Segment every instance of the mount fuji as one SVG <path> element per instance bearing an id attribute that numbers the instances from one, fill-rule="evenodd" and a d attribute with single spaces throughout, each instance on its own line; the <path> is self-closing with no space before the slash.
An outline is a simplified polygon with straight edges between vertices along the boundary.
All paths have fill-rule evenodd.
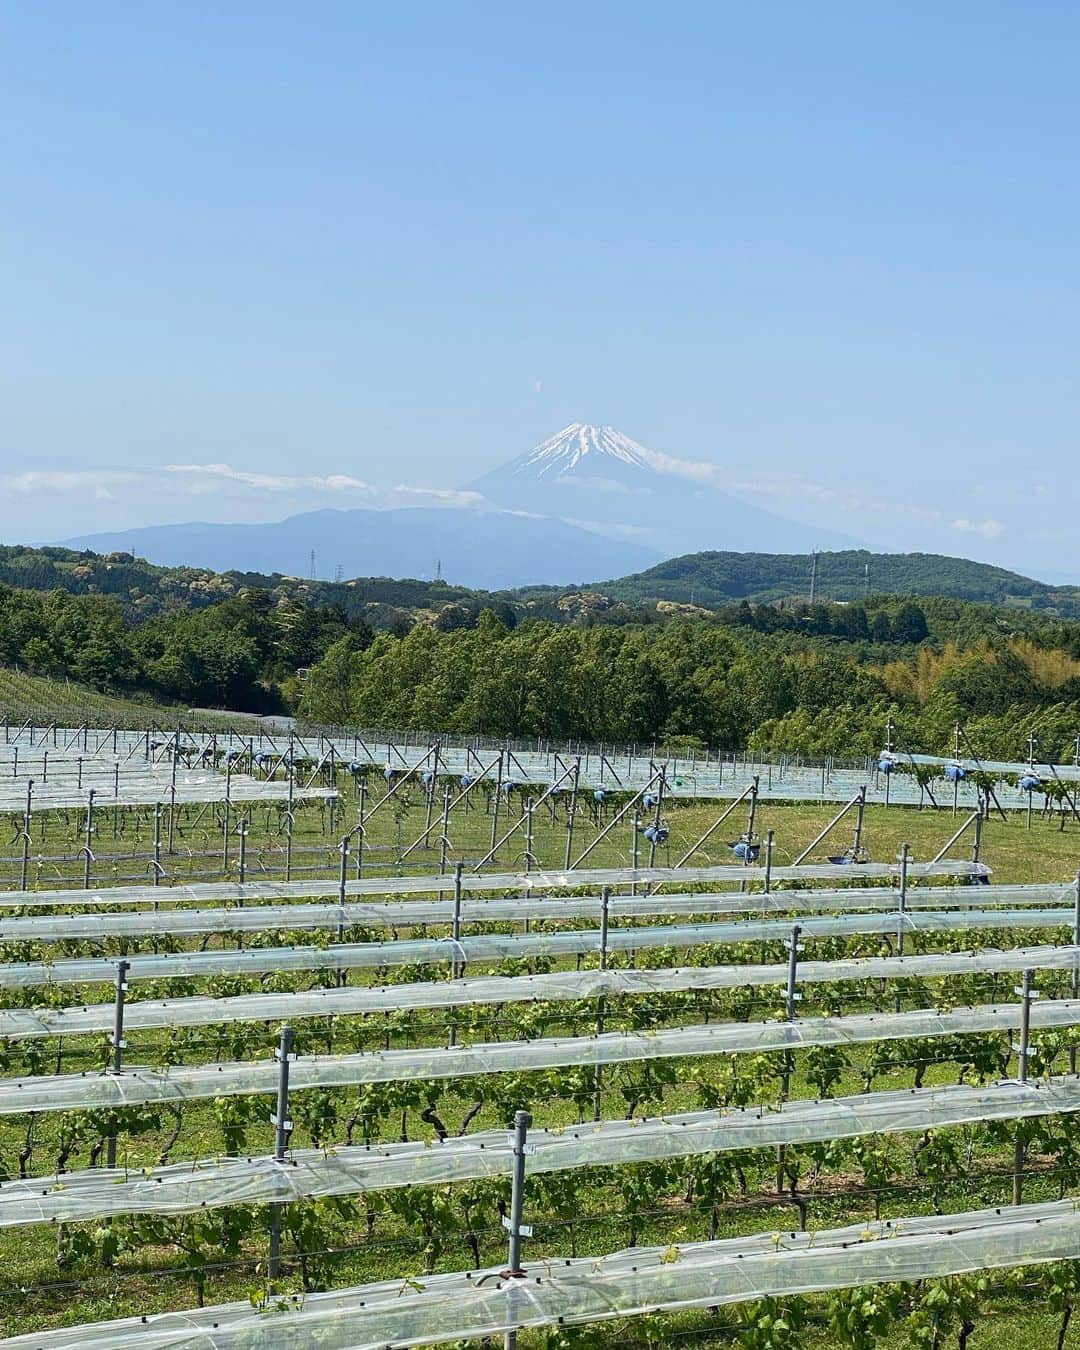
<path id="1" fill-rule="evenodd" d="M 554 517 L 610 537 L 625 538 L 668 555 L 707 550 L 799 553 L 817 549 L 849 549 L 854 541 L 840 533 L 793 522 L 749 504 L 723 491 L 721 471 L 713 466 L 685 461 L 646 448 L 612 427 L 573 423 L 537 446 L 467 485 L 499 507 Z"/>

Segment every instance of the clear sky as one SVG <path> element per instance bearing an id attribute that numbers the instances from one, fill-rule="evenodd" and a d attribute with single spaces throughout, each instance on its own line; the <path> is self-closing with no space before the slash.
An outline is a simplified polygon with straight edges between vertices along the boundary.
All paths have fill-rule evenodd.
<path id="1" fill-rule="evenodd" d="M 573 421 L 609 422 L 655 451 L 721 466 L 737 493 L 793 517 L 834 521 L 881 549 L 939 548 L 1080 581 L 1078 432 L 1080 9 L 1069 3 L 607 3 L 188 3 L 0 3 L 0 539 L 26 541 L 176 519 L 272 519 L 315 505 L 362 505 L 396 486 L 454 488 Z"/>

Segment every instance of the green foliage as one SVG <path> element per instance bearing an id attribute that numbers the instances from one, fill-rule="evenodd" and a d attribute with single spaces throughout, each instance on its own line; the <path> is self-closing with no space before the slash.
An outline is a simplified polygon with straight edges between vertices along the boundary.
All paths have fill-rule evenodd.
<path id="1" fill-rule="evenodd" d="M 768 1298 L 737 1308 L 734 1342 L 745 1350 L 794 1350 L 803 1343 L 803 1314 L 799 1304 Z"/>

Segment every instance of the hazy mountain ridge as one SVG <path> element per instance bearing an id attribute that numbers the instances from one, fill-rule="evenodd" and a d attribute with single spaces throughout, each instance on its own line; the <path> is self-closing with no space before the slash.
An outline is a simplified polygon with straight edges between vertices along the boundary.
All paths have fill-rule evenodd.
<path id="1" fill-rule="evenodd" d="M 800 526 L 723 493 L 719 469 L 648 450 L 614 428 L 573 424 L 469 485 L 473 497 L 456 506 L 306 511 L 276 522 L 234 524 L 191 522 L 87 534 L 61 541 L 65 546 L 102 553 L 129 552 L 163 565 L 310 576 L 388 574 L 402 576 L 442 575 L 454 584 L 490 590 L 576 583 L 586 578 L 638 571 L 669 555 L 692 548 L 783 548 L 796 551 L 847 546 L 851 541 L 831 531 Z"/>
<path id="2" fill-rule="evenodd" d="M 393 510 L 325 510 L 295 515 L 276 523 L 235 525 L 200 523 L 166 525 L 89 535 L 63 541 L 65 547 L 104 553 L 124 551 L 163 565 L 309 576 L 313 549 L 318 577 L 341 568 L 344 577 L 367 574 L 411 576 L 440 572 L 454 584 L 493 590 L 545 582 L 558 585 L 647 565 L 659 556 L 655 550 L 629 541 L 608 538 L 564 521 L 508 512 L 459 509 L 409 508 Z"/>

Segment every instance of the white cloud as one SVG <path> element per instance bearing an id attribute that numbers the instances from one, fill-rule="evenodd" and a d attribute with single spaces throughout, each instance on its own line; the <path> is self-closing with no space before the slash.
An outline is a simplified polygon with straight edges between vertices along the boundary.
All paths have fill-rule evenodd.
<path id="1" fill-rule="evenodd" d="M 259 490 L 274 492 L 293 491 L 304 488 L 331 492 L 358 491 L 370 493 L 374 490 L 364 481 L 349 475 L 309 476 L 274 475 L 253 472 L 237 469 L 226 463 L 209 463 L 205 464 L 170 464 L 163 466 L 164 473 L 220 479 Z"/>
<path id="2" fill-rule="evenodd" d="M 390 505 L 417 504 L 427 504 L 467 508 L 478 508 L 487 506 L 493 509 L 501 509 L 492 506 L 482 494 L 469 490 L 420 488 L 398 483 L 388 495 L 392 499 L 400 496 L 406 498 L 405 502 L 391 500 Z"/>
<path id="3" fill-rule="evenodd" d="M 900 501 L 853 486 L 836 487 L 811 480 L 800 474 L 775 472 L 756 475 L 726 483 L 727 490 L 753 498 L 811 503 L 817 506 L 829 508 L 835 518 L 832 523 L 843 525 L 842 516 L 872 517 L 899 520 L 928 525 L 939 524 L 943 513 L 937 508 L 916 503 Z"/>
<path id="4" fill-rule="evenodd" d="M 724 470 L 718 466 L 705 462 L 687 460 L 650 450 L 635 443 L 634 448 L 650 466 L 661 472 L 671 473 L 701 483 L 705 483 L 720 489 L 729 486 L 724 479 Z"/>
<path id="5" fill-rule="evenodd" d="M 993 519 L 987 519 L 981 522 L 972 521 L 965 518 L 954 519 L 950 524 L 950 528 L 961 533 L 974 534 L 989 539 L 996 538 L 1002 534 L 1004 528 L 1001 522 Z"/>
<path id="6" fill-rule="evenodd" d="M 27 495 L 42 493 L 55 493 L 72 494 L 83 492 L 111 495 L 108 487 L 140 480 L 141 474 L 127 471 L 65 471 L 43 470 L 0 476 L 0 488 L 6 492 Z"/>

